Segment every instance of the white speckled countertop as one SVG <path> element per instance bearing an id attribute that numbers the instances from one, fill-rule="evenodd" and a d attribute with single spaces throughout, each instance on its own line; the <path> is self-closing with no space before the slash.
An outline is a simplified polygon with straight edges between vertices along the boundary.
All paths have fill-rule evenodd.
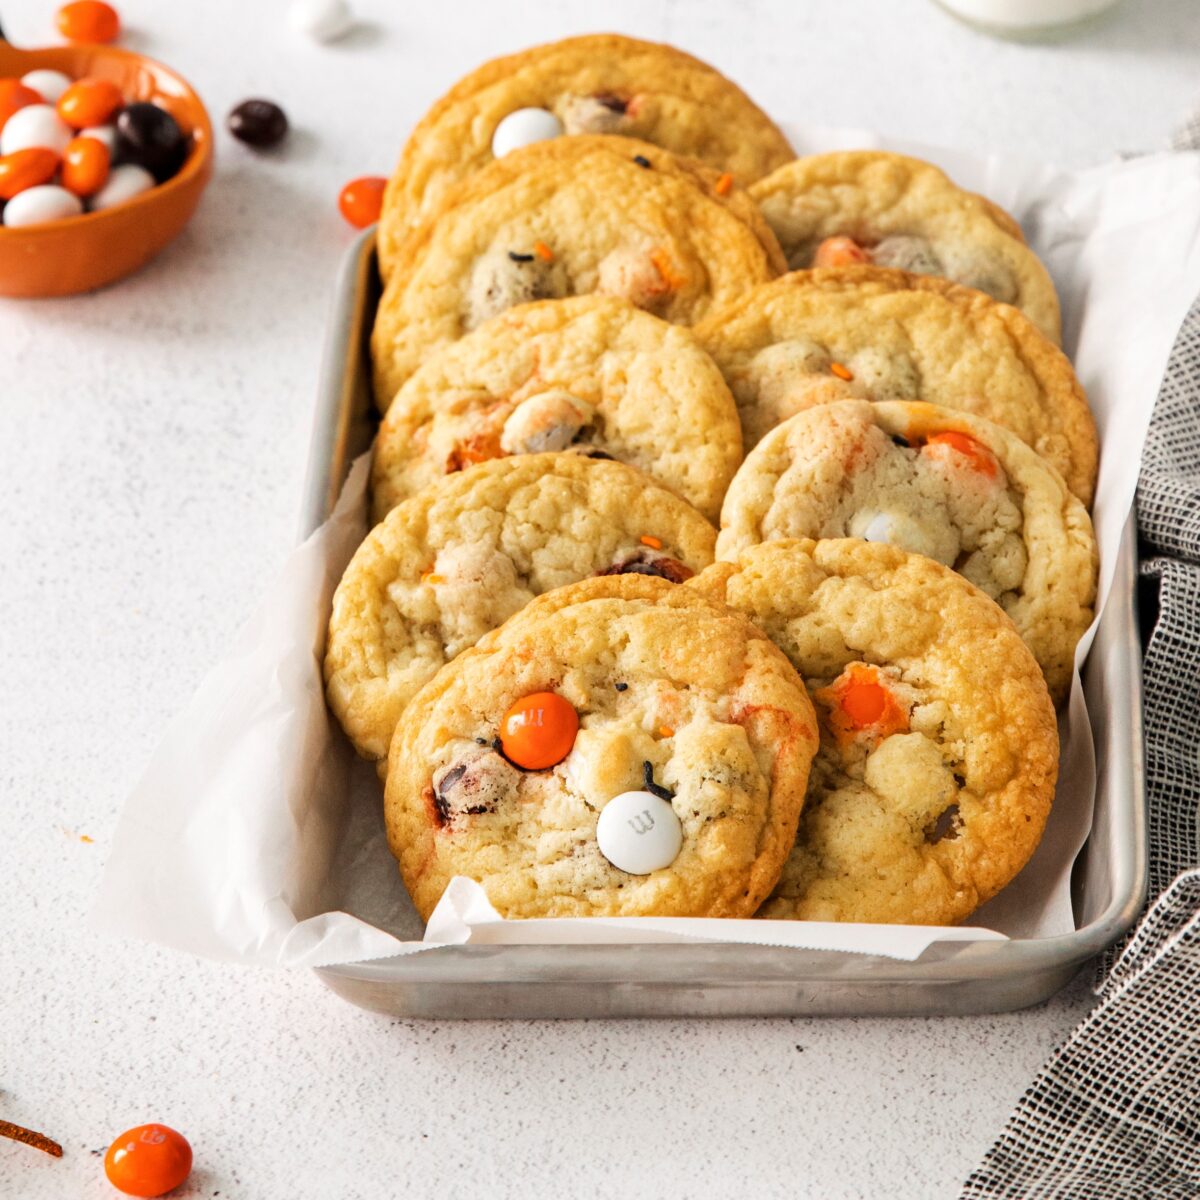
<path id="1" fill-rule="evenodd" d="M 278 99 L 295 125 L 287 148 L 259 157 L 219 135 L 217 175 L 190 230 L 141 275 L 97 295 L 57 302 L 0 302 L 0 473 L 4 498 L 0 534 L 0 796 L 5 826 L 0 841 L 0 1116 L 45 1130 L 66 1145 L 61 1162 L 0 1141 L 0 1196 L 32 1200 L 111 1196 L 94 1153 L 125 1127 L 156 1118 L 183 1130 L 196 1148 L 196 1172 L 179 1195 L 270 1200 L 393 1196 L 652 1196 L 949 1197 L 988 1145 L 1032 1074 L 1089 1003 L 1084 980 L 1036 1011 L 971 1019 L 428 1024 L 388 1021 L 348 1008 L 309 975 L 233 969 L 135 943 L 98 940 L 83 925 L 120 808 L 161 731 L 239 624 L 292 544 L 326 307 L 338 257 L 354 235 L 335 213 L 336 191 L 353 174 L 388 172 L 410 123 L 457 76 L 493 54 L 568 33 L 611 28 L 675 42 L 721 66 L 779 118 L 871 127 L 927 142 L 985 146 L 1078 164 L 1162 144 L 1200 86 L 1200 27 L 1193 0 L 1130 0 L 1109 19 L 1062 45 L 1023 48 L 974 35 L 925 0 L 617 0 L 519 4 L 514 0 L 454 0 L 449 4 L 357 3 L 366 22 L 340 45 L 320 49 L 287 33 L 283 2 L 122 0 L 131 46 L 173 64 L 196 85 L 217 120 L 249 94 Z M 0 13 L 14 42 L 33 46 L 48 35 L 53 0 L 20 0 Z"/>

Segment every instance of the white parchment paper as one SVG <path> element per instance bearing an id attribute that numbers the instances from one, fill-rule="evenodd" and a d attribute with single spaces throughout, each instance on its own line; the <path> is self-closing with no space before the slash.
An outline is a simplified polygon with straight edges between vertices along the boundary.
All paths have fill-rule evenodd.
<path id="1" fill-rule="evenodd" d="M 1054 936 L 1074 929 L 1069 888 L 1071 866 L 1090 826 L 1096 774 L 1092 740 L 1078 677 L 1060 728 L 1064 742 L 1059 787 L 1043 843 L 1020 877 L 972 918 L 976 928 L 890 927 L 825 923 L 659 919 L 502 921 L 470 880 L 455 881 L 425 931 L 409 901 L 383 837 L 379 782 L 372 767 L 356 757 L 324 707 L 320 662 L 332 590 L 365 531 L 366 459 L 356 463 L 332 518 L 295 551 L 230 650 L 169 728 L 123 812 L 92 918 L 97 928 L 137 936 L 217 959 L 297 967 L 365 960 L 469 941 L 597 942 L 718 940 L 917 957 L 932 940 Z M 886 141 L 866 132 L 788 130 L 799 153 L 874 145 L 938 161 L 961 185 L 984 193 L 1015 214 L 1055 279 L 1064 306 L 1064 339 L 1096 414 L 1103 448 L 1094 517 L 1101 550 L 1100 602 L 1107 600 L 1121 531 L 1132 501 L 1140 450 L 1162 373 L 1183 315 L 1200 288 L 1200 155 L 1154 155 L 1079 172 Z M 1091 643 L 1090 634 L 1079 647 L 1080 664 Z"/>

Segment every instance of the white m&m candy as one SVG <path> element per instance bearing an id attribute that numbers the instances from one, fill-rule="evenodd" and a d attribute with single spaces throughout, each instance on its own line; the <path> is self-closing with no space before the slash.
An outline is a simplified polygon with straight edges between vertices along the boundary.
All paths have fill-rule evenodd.
<path id="1" fill-rule="evenodd" d="M 26 73 L 21 79 L 21 83 L 39 93 L 47 104 L 54 105 L 74 80 L 64 73 L 50 69 L 37 69 Z"/>
<path id="2" fill-rule="evenodd" d="M 31 187 L 20 192 L 7 202 L 3 214 L 3 224 L 8 227 L 19 227 L 37 225 L 78 215 L 83 211 L 80 199 L 62 187 L 47 184 Z"/>
<path id="3" fill-rule="evenodd" d="M 91 138 L 99 141 L 106 146 L 111 156 L 115 153 L 116 145 L 116 125 L 108 124 L 99 126 L 92 126 L 82 129 L 77 136 Z"/>
<path id="4" fill-rule="evenodd" d="M 33 148 L 49 148 L 60 155 L 70 140 L 75 136 L 73 131 L 58 115 L 54 107 L 48 104 L 31 104 L 13 113 L 8 119 L 0 133 L 0 154 L 6 155 L 21 150 Z"/>
<path id="5" fill-rule="evenodd" d="M 494 157 L 500 158 L 514 150 L 526 145 L 560 136 L 565 131 L 562 123 L 557 116 L 545 109 L 531 107 L 516 110 L 503 118 L 494 131 L 491 146 Z"/>
<path id="6" fill-rule="evenodd" d="M 669 802 L 647 791 L 624 792 L 609 801 L 601 811 L 597 825 L 597 840 L 601 853 L 616 868 L 630 874 L 643 875 L 668 867 L 676 858 L 682 845 L 682 829 L 680 821 Z"/>
<path id="7" fill-rule="evenodd" d="M 93 211 L 105 209 L 128 200 L 156 186 L 154 176 L 142 166 L 136 164 L 128 163 L 116 166 L 111 171 L 103 187 L 91 197 L 90 207 Z"/>
<path id="8" fill-rule="evenodd" d="M 860 513 L 851 521 L 849 533 L 870 542 L 890 544 L 901 549 L 945 561 L 945 548 L 940 544 L 940 540 L 914 518 L 904 512 L 885 511 L 873 513 Z"/>
<path id="9" fill-rule="evenodd" d="M 321 42 L 333 41 L 347 33 L 354 23 L 353 15 L 345 0 L 295 0 L 289 11 L 288 18 L 292 28 Z"/>

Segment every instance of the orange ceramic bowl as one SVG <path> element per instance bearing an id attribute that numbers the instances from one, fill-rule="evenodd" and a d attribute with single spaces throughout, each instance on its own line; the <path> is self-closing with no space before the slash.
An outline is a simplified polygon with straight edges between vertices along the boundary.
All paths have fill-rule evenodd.
<path id="1" fill-rule="evenodd" d="M 105 286 L 139 269 L 178 234 L 193 213 L 212 171 L 212 128 L 207 112 L 195 92 L 179 75 L 153 60 L 122 49 L 98 45 L 75 45 L 33 50 L 18 49 L 0 39 L 0 77 L 19 77 L 36 68 L 56 69 L 75 79 L 91 75 L 114 81 L 128 101 L 152 101 L 169 110 L 192 143 L 187 158 L 178 175 L 124 203 L 108 209 L 35 226 L 0 229 L 0 296 L 43 297 L 76 294 Z"/>

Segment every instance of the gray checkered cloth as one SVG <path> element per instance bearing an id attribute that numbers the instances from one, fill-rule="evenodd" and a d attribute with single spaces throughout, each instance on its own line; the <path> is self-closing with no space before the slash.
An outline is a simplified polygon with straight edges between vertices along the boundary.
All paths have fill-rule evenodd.
<path id="1" fill-rule="evenodd" d="M 1134 932 L 1100 964 L 1099 1002 L 1054 1055 L 1022 1098 L 1002 1134 L 964 1186 L 961 1199 L 1038 1200 L 1196 1200 L 1200 1195 L 1200 299 L 1196 300 L 1178 336 L 1156 404 L 1143 457 L 1136 503 L 1144 558 L 1141 568 L 1143 633 L 1148 635 L 1144 660 L 1146 782 L 1149 806 L 1150 902 Z M 1191 134 L 1200 143 L 1200 113 Z"/>

